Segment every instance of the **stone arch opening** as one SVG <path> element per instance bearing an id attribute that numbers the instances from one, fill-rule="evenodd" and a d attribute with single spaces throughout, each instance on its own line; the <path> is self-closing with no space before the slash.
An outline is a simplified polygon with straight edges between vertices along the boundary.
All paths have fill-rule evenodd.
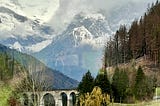
<path id="1" fill-rule="evenodd" d="M 48 93 L 43 96 L 44 106 L 55 106 L 55 100 L 53 95 L 49 93 Z"/>
<path id="2" fill-rule="evenodd" d="M 25 106 L 28 106 L 29 102 L 29 100 L 27 94 L 23 94 L 23 103 L 21 103 Z"/>
<path id="3" fill-rule="evenodd" d="M 61 94 L 62 106 L 67 106 L 67 99 L 68 101 L 67 94 L 63 92 L 62 92 Z"/>
<path id="4" fill-rule="evenodd" d="M 73 91 L 71 94 L 70 92 L 70 97 L 69 101 L 70 103 L 69 102 L 70 106 L 76 106 L 76 95 Z"/>
<path id="5" fill-rule="evenodd" d="M 38 105 L 38 95 L 36 94 L 32 94 L 31 97 L 30 106 L 34 106 Z"/>

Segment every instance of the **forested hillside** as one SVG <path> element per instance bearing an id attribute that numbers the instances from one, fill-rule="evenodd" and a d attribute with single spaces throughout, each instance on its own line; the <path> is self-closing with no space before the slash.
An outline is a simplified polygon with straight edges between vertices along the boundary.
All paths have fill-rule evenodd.
<path id="1" fill-rule="evenodd" d="M 58 89 L 62 88 L 64 89 L 75 88 L 77 86 L 78 82 L 75 80 L 68 77 L 57 71 L 47 67 L 41 62 L 35 58 L 31 56 L 17 51 L 9 48 L 0 44 L 0 82 L 1 80 L 4 81 L 11 80 L 13 78 L 17 77 L 17 76 L 20 72 L 24 72 L 25 71 L 30 73 L 30 74 L 35 76 L 37 72 L 38 73 L 44 74 L 42 75 L 45 76 L 45 80 L 50 82 L 52 86 L 52 90 L 54 88 Z M 39 75 L 38 79 L 40 77 Z"/>
<path id="2" fill-rule="evenodd" d="M 160 4 L 158 1 L 154 4 L 153 4 L 149 7 L 148 8 L 146 13 L 139 19 L 141 20 L 135 20 L 132 24 L 128 31 L 125 25 L 121 25 L 119 29 L 116 33 L 113 38 L 110 39 L 106 46 L 106 51 L 107 65 L 110 66 L 115 65 L 119 63 L 125 63 L 131 60 L 132 59 L 136 59 L 140 57 L 145 56 L 149 58 L 150 60 L 154 61 L 156 66 L 158 66 L 160 62 Z"/>
<path id="3" fill-rule="evenodd" d="M 83 98 L 85 98 L 85 96 L 89 97 L 88 92 L 93 95 L 91 92 L 95 85 L 101 88 L 103 95 L 109 94 L 111 99 L 118 103 L 135 103 L 138 101 L 147 101 L 152 100 L 154 96 L 155 88 L 160 85 L 160 79 L 159 75 L 160 71 L 160 4 L 158 1 L 150 6 L 144 16 L 139 19 L 134 21 L 129 29 L 124 25 L 121 25 L 119 29 L 116 32 L 114 36 L 110 38 L 105 47 L 102 68 L 95 79 L 90 74 L 86 73 L 83 77 L 79 85 L 78 89 L 81 94 L 82 92 L 82 96 L 80 99 L 80 104 L 96 104 L 97 101 L 91 100 L 87 103 L 83 102 Z M 104 103 L 99 100 L 99 102 Z"/>
<path id="4" fill-rule="evenodd" d="M 2 45 L 0 45 L 0 80 L 1 80 L 3 81 L 12 79 L 14 76 L 15 75 L 23 70 L 24 72 L 24 67 L 16 60 L 14 58 L 11 54 L 12 53 L 15 51 L 13 49 L 11 53 L 11 49 L 8 48 Z"/>

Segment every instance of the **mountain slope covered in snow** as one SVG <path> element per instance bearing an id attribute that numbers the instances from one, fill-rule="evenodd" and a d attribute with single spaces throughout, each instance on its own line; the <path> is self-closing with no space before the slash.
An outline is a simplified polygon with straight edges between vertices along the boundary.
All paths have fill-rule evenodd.
<path id="1" fill-rule="evenodd" d="M 41 50 L 51 43 L 52 38 L 51 35 L 53 36 L 55 35 L 51 32 L 54 32 L 54 30 L 44 22 L 48 21 L 45 18 L 49 18 L 47 14 L 50 14 L 52 17 L 52 14 L 38 10 L 36 11 L 39 11 L 40 15 L 38 13 L 37 17 L 36 14 L 28 15 L 25 9 L 29 8 L 30 6 L 27 7 L 27 4 L 24 8 L 23 6 L 25 5 L 23 1 L 19 1 L 15 0 L 16 1 L 9 0 L 3 1 L 1 0 L 0 3 L 1 3 L 0 8 L 0 39 L 1 37 L 0 43 L 1 43 L 12 48 L 19 50 L 22 52 L 32 53 L 33 52 L 37 52 Z M 46 12 L 48 9 L 52 9 L 47 6 L 43 9 L 46 9 Z M 37 6 L 35 4 L 35 9 L 41 7 L 36 7 L 39 5 L 37 3 Z M 46 17 L 44 18 L 40 17 L 39 16 L 44 16 Z M 31 11 L 34 12 L 34 10 Z M 34 16 L 31 15 L 36 15 Z"/>

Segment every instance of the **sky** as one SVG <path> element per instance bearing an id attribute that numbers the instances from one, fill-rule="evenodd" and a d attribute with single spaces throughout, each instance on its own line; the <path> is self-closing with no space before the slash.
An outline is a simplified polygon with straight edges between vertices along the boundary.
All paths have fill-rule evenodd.
<path id="1" fill-rule="evenodd" d="M 44 21 L 46 21 L 50 20 L 51 16 L 52 17 L 59 7 L 59 0 L 18 0 L 18 3 L 19 1 L 22 8 L 23 12 L 24 10 L 27 15 L 28 16 L 32 16 L 36 17 L 35 16 Z M 13 0 L 14 2 L 17 0 Z"/>
<path id="2" fill-rule="evenodd" d="M 108 16 L 112 14 L 112 10 L 113 10 L 118 7 L 122 7 L 130 3 L 139 4 L 137 5 L 142 5 L 142 10 L 146 10 L 148 4 L 154 2 L 156 2 L 156 0 L 0 0 L 0 4 L 7 2 L 10 2 L 16 5 L 14 8 L 14 5 L 10 5 L 8 6 L 13 6 L 14 9 L 18 8 L 17 5 L 22 9 L 22 13 L 28 17 L 34 20 L 38 18 L 39 19 L 43 22 L 41 23 L 46 23 L 53 27 L 53 28 L 55 31 L 55 32 L 59 33 L 63 31 L 73 19 L 75 15 L 82 12 L 91 14 L 92 13 L 96 13 L 100 11 L 103 11 L 103 15 Z"/>
<path id="3" fill-rule="evenodd" d="M 81 12 L 88 13 L 95 13 L 99 11 L 103 10 L 104 14 L 107 15 L 111 14 L 110 12 L 117 7 L 122 7 L 120 6 L 127 5 L 129 3 L 133 3 L 142 5 L 142 7 L 145 11 L 149 3 L 156 2 L 156 0 L 59 0 L 59 6 L 55 12 L 52 18 L 49 22 L 50 23 L 54 26 L 54 29 L 58 31 L 59 30 L 63 30 L 68 25 L 75 15 Z"/>

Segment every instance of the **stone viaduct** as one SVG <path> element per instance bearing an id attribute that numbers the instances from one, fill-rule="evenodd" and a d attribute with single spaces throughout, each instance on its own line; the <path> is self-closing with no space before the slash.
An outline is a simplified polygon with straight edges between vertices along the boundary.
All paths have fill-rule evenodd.
<path id="1" fill-rule="evenodd" d="M 23 94 L 23 98 L 21 98 L 21 102 L 22 106 L 36 106 L 34 105 L 39 106 L 76 106 L 76 98 L 78 94 L 79 93 L 75 90 L 67 90 L 63 89 L 65 90 L 59 90 L 49 91 L 33 92 L 27 92 Z"/>

